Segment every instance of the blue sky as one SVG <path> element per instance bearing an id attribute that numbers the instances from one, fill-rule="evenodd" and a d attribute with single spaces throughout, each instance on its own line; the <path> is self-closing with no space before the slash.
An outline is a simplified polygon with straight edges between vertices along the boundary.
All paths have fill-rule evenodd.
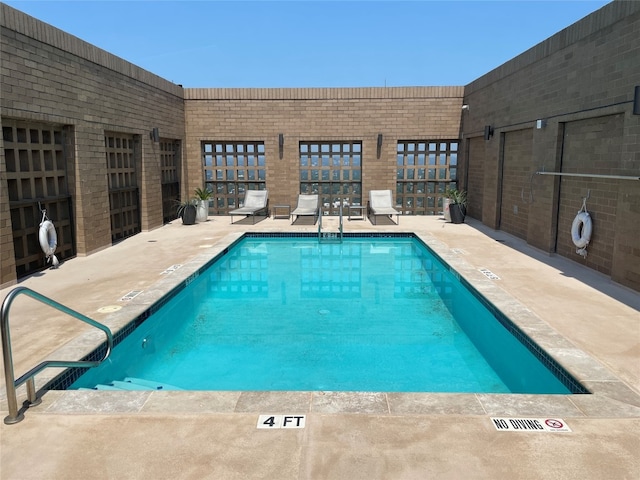
<path id="1" fill-rule="evenodd" d="M 7 4 L 184 87 L 345 87 L 465 85 L 610 2 L 606 0 L 400 1 L 255 1 L 22 1 L 2 0 Z"/>

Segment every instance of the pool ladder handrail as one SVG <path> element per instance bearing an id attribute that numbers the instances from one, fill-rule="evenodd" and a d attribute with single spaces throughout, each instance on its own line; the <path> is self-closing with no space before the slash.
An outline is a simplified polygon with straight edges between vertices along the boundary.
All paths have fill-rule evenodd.
<path id="1" fill-rule="evenodd" d="M 26 382 L 27 394 L 27 400 L 30 406 L 41 404 L 41 399 L 37 398 L 34 376 L 48 367 L 96 367 L 108 358 L 113 347 L 113 338 L 111 330 L 106 326 L 39 293 L 26 287 L 17 287 L 10 292 L 4 300 L 1 307 L 0 324 L 7 400 L 9 415 L 4 419 L 4 423 L 8 425 L 20 422 L 24 417 L 24 413 L 18 410 L 16 388 Z M 28 296 L 103 331 L 107 338 L 107 348 L 104 356 L 101 360 L 93 361 L 66 361 L 50 360 L 42 362 L 31 369 L 16 380 L 13 364 L 9 324 L 9 316 L 10 308 L 15 298 L 22 294 Z"/>
<path id="2" fill-rule="evenodd" d="M 321 207 L 319 210 L 318 223 L 318 241 L 321 242 L 324 240 L 332 240 L 332 238 L 323 236 L 322 226 L 323 211 Z M 337 239 L 341 244 L 343 240 L 343 206 L 341 201 L 339 208 L 339 230 L 337 234 Z M 327 233 L 333 233 L 331 232 L 324 232 Z"/>

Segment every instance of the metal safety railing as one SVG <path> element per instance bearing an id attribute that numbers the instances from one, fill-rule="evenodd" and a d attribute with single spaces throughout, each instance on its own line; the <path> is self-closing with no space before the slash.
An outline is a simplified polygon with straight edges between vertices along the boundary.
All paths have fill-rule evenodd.
<path id="1" fill-rule="evenodd" d="M 7 401 L 9 414 L 3 421 L 8 425 L 20 422 L 24 417 L 24 413 L 18 409 L 16 390 L 21 384 L 26 383 L 28 406 L 36 406 L 42 401 L 37 396 L 34 376 L 46 368 L 55 367 L 67 368 L 72 367 L 96 367 L 108 358 L 113 347 L 113 337 L 109 328 L 41 294 L 25 287 L 17 287 L 9 293 L 2 303 L 0 322 Z M 42 362 L 15 380 L 9 324 L 9 315 L 12 302 L 21 294 L 28 296 L 103 331 L 107 338 L 107 348 L 103 358 L 96 361 L 66 361 L 50 360 Z"/>
<path id="2" fill-rule="evenodd" d="M 320 208 L 318 222 L 318 240 L 320 243 L 325 242 L 337 242 L 342 243 L 343 239 L 343 206 L 340 202 L 339 211 L 339 225 L 338 232 L 327 232 L 322 230 L 322 223 L 323 213 L 322 208 Z"/>
<path id="3" fill-rule="evenodd" d="M 630 180 L 640 180 L 640 176 L 636 175 L 632 176 L 620 175 L 596 174 L 582 173 L 575 173 L 555 172 L 537 171 L 536 174 L 539 175 L 562 176 L 573 177 L 594 178 L 599 179 L 607 179 Z"/>

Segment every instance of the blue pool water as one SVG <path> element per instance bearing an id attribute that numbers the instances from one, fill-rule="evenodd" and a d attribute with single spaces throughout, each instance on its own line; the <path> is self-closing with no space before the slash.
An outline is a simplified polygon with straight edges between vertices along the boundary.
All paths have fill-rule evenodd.
<path id="1" fill-rule="evenodd" d="M 114 350 L 108 362 L 83 374 L 70 388 L 91 387 L 130 377 L 142 378 L 192 390 L 312 390 L 405 392 L 570 393 L 569 389 L 519 340 L 462 283 L 417 238 L 346 238 L 343 244 L 320 244 L 313 238 L 245 238 L 235 245 L 131 333 Z"/>

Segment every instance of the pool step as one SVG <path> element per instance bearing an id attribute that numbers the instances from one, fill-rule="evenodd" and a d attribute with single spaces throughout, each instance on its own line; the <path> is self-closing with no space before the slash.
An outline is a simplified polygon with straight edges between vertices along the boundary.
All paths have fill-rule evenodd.
<path id="1" fill-rule="evenodd" d="M 150 387 L 150 389 L 157 390 L 183 390 L 175 385 L 165 384 L 149 380 L 131 377 L 126 377 L 123 382 L 127 382 L 142 386 Z"/>
<path id="2" fill-rule="evenodd" d="M 110 385 L 98 385 L 93 389 L 98 390 L 121 390 L 120 388 Z"/>
<path id="3" fill-rule="evenodd" d="M 146 390 L 183 390 L 180 388 L 169 384 L 165 384 L 148 380 L 131 377 L 127 377 L 121 381 L 113 381 L 108 384 L 99 384 L 92 388 L 94 390 L 131 390 L 135 391 Z"/>
<path id="4" fill-rule="evenodd" d="M 113 381 L 109 384 L 112 386 L 122 390 L 155 390 L 154 388 L 144 385 L 137 384 L 130 381 Z"/>

